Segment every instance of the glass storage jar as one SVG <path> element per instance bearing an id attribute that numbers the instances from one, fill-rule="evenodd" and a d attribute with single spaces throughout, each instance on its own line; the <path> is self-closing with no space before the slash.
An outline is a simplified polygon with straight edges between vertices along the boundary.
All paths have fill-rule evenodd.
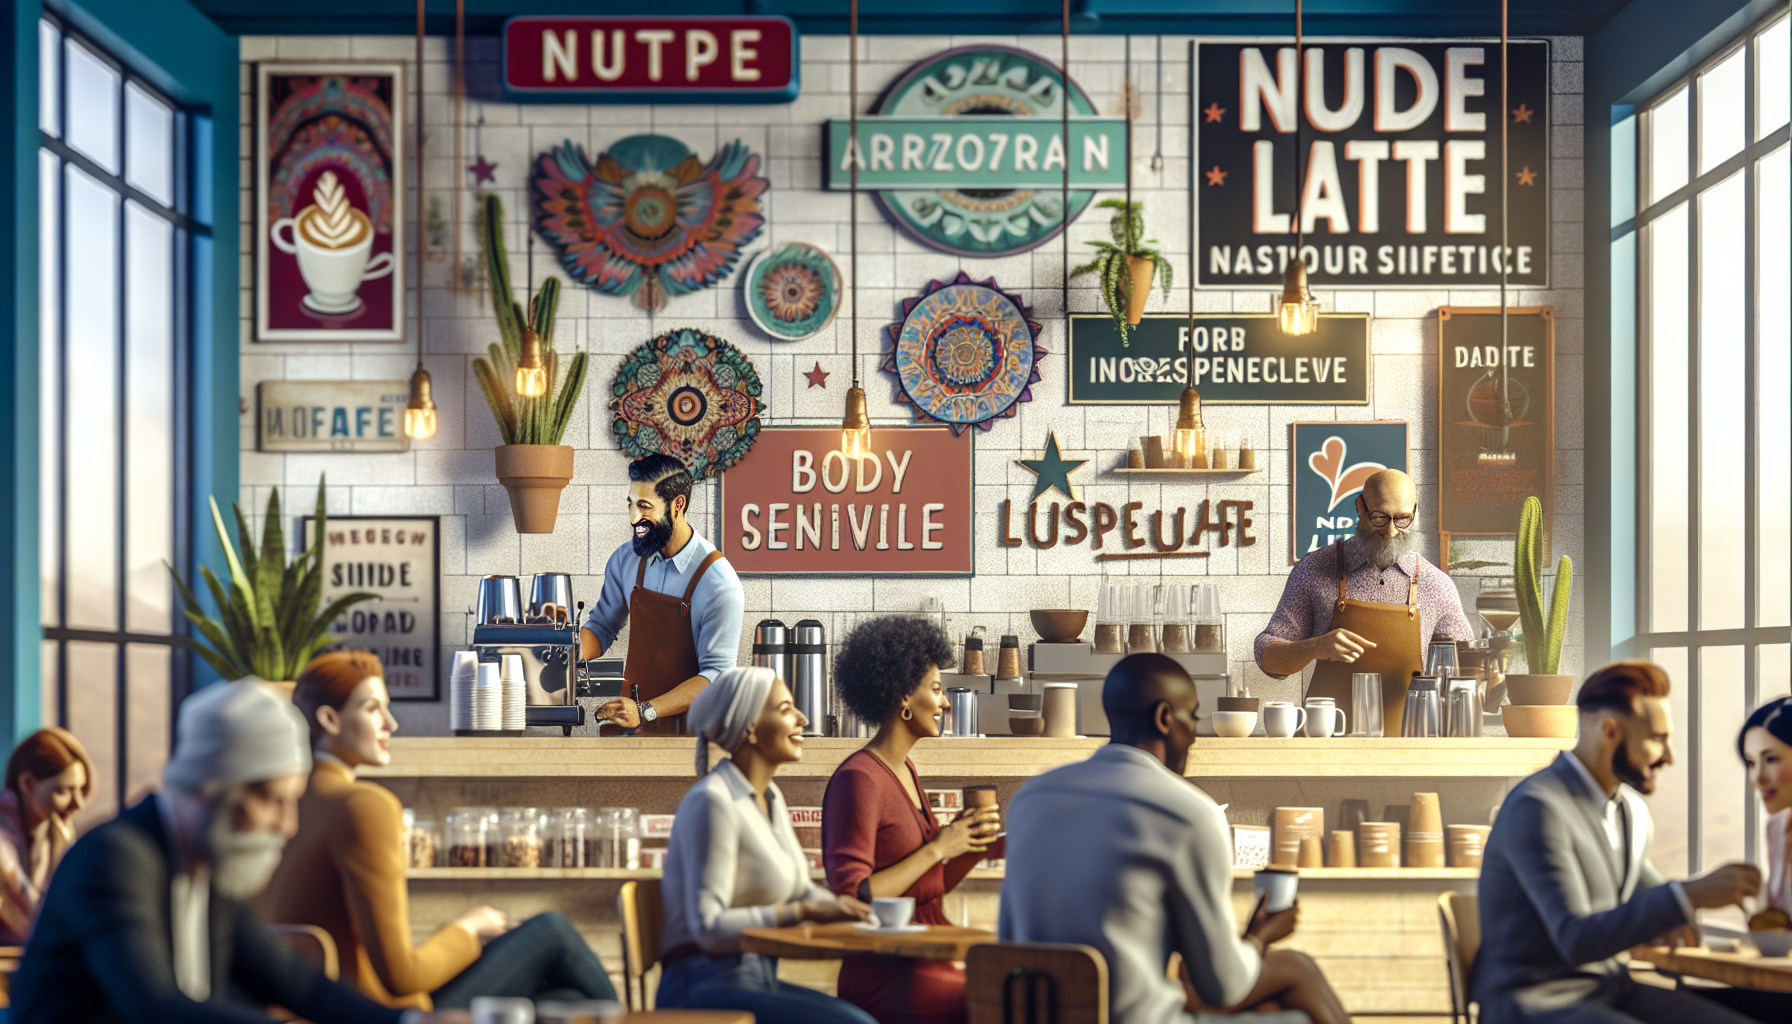
<path id="1" fill-rule="evenodd" d="M 636 808 L 599 808 L 597 816 L 597 856 L 595 866 L 605 868 L 640 868 L 640 851 L 639 814 Z"/>
<path id="2" fill-rule="evenodd" d="M 496 846 L 498 829 L 496 808 L 488 807 L 462 807 L 451 810 L 447 818 L 448 867 L 483 867 L 495 865 L 497 858 Z"/>
<path id="3" fill-rule="evenodd" d="M 432 868 L 437 866 L 438 852 L 442 850 L 442 835 L 440 826 L 433 819 L 417 817 L 413 809 L 407 808 L 403 810 L 404 832 L 404 852 L 407 869 Z"/>
<path id="4" fill-rule="evenodd" d="M 581 868 L 595 866 L 591 859 L 591 846 L 595 837 L 589 810 L 582 807 L 564 807 L 550 811 L 547 838 L 547 851 L 543 859 L 543 866 L 566 868 Z"/>
<path id="5" fill-rule="evenodd" d="M 546 816 L 542 810 L 530 807 L 505 809 L 501 814 L 501 843 L 497 866 L 509 868 L 538 868 L 543 866 L 545 820 Z"/>

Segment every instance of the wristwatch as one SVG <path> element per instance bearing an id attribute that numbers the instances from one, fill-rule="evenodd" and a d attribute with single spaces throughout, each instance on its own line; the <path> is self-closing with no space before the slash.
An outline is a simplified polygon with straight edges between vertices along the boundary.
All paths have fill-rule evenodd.
<path id="1" fill-rule="evenodd" d="M 656 720 L 658 716 L 658 712 L 650 702 L 644 701 L 637 701 L 637 707 L 640 719 L 643 724 L 652 722 Z"/>

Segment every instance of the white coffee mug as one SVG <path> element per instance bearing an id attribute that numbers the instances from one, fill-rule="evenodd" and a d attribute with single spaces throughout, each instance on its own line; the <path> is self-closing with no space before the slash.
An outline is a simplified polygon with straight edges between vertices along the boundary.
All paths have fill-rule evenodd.
<path id="1" fill-rule="evenodd" d="M 1325 738 L 1343 734 L 1345 730 L 1345 714 L 1337 708 L 1333 700 L 1325 698 L 1312 698 L 1307 701 L 1305 709 L 1306 713 L 1305 734 L 1310 737 Z"/>
<path id="2" fill-rule="evenodd" d="M 396 263 L 393 253 L 387 251 L 369 260 L 374 233 L 370 226 L 359 242 L 342 248 L 326 248 L 311 241 L 299 227 L 299 222 L 310 216 L 316 216 L 316 206 L 304 208 L 296 217 L 279 218 L 270 228 L 270 238 L 274 246 L 281 251 L 297 257 L 302 278 L 310 292 L 301 302 L 316 313 L 340 314 L 353 312 L 359 303 L 358 291 L 363 281 L 381 278 L 391 274 Z M 353 210 L 355 218 L 365 219 L 365 214 Z"/>
<path id="3" fill-rule="evenodd" d="M 886 897 L 872 899 L 875 926 L 882 928 L 905 928 L 912 922 L 916 902 L 913 897 Z"/>
<path id="4" fill-rule="evenodd" d="M 473 1024 L 535 1024 L 535 1010 L 533 1002 L 526 998 L 500 997 L 483 997 L 473 997 L 469 1009 Z"/>
<path id="5" fill-rule="evenodd" d="M 1266 911 L 1276 913 L 1292 907 L 1297 897 L 1299 873 L 1293 869 L 1270 866 L 1255 871 L 1253 888 L 1256 893 L 1267 896 Z"/>
<path id="6" fill-rule="evenodd" d="M 1262 712 L 1266 734 L 1275 737 L 1292 737 L 1306 722 L 1306 711 L 1288 702 L 1268 701 L 1263 704 Z"/>

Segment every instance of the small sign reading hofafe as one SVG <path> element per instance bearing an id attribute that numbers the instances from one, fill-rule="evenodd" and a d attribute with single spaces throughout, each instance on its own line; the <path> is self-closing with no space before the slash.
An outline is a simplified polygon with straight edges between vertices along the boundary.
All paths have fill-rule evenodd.
<path id="1" fill-rule="evenodd" d="M 407 452 L 409 442 L 402 430 L 409 385 L 404 381 L 264 381 L 258 384 L 257 450 L 268 452 Z"/>

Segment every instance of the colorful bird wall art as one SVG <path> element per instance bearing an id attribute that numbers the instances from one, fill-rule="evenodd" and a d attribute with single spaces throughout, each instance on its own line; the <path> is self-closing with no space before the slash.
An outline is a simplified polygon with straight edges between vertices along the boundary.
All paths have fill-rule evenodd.
<path id="1" fill-rule="evenodd" d="M 705 165 L 681 141 L 661 135 L 636 135 L 617 141 L 594 162 L 571 140 L 537 158 L 531 181 L 535 231 L 559 252 L 560 261 L 571 278 L 607 294 L 629 297 L 636 306 L 651 310 L 663 309 L 669 298 L 718 284 L 740 262 L 743 249 L 761 234 L 765 221 L 760 198 L 770 183 L 757 174 L 761 159 L 738 140 L 728 143 Z"/>

